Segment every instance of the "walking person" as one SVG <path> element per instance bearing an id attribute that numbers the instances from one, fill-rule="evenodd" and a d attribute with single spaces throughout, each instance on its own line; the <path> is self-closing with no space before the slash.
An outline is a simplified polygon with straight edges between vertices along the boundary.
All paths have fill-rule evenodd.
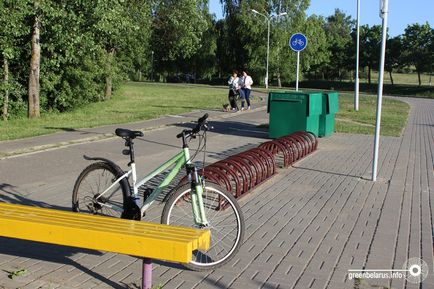
<path id="1" fill-rule="evenodd" d="M 231 107 L 231 110 L 236 111 L 240 110 L 239 109 L 237 104 L 236 99 L 239 94 L 240 88 L 241 90 L 240 84 L 240 80 L 238 76 L 238 71 L 234 70 L 231 76 L 228 81 L 229 89 L 228 99 Z"/>
<path id="2" fill-rule="evenodd" d="M 253 85 L 253 81 L 251 76 L 249 75 L 248 74 L 246 70 L 243 70 L 242 83 L 242 87 L 241 89 L 243 93 L 243 98 L 241 104 L 241 110 L 244 110 L 244 99 L 247 103 L 247 109 L 249 110 L 251 109 L 250 100 L 251 86 Z"/>

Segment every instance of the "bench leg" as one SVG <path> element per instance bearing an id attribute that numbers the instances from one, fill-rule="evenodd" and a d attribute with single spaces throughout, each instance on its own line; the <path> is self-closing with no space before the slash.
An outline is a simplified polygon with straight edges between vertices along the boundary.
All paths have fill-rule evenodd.
<path id="1" fill-rule="evenodd" d="M 152 260 L 148 258 L 144 258 L 143 260 L 142 273 L 142 289 L 151 289 L 152 287 Z"/>

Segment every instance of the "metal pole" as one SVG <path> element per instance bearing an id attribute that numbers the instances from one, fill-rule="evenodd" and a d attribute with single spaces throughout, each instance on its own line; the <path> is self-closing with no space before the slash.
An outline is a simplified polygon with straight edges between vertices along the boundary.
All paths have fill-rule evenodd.
<path id="1" fill-rule="evenodd" d="M 269 66 L 269 50 L 270 32 L 270 23 L 271 17 L 269 17 L 267 18 L 268 22 L 268 26 L 267 39 L 267 49 L 266 66 L 266 75 L 265 82 L 266 88 L 268 91 L 268 84 L 269 76 L 268 72 Z"/>
<path id="2" fill-rule="evenodd" d="M 152 260 L 148 258 L 143 258 L 142 271 L 142 288 L 140 289 L 151 289 L 152 287 Z"/>
<path id="3" fill-rule="evenodd" d="M 356 65 L 355 84 L 355 92 L 354 107 L 355 111 L 359 111 L 359 48 L 360 28 L 360 21 L 359 23 L 360 16 L 360 0 L 357 0 L 357 29 L 356 48 Z"/>
<path id="4" fill-rule="evenodd" d="M 151 81 L 154 81 L 154 51 L 151 51 Z"/>
<path id="5" fill-rule="evenodd" d="M 299 85 L 299 67 L 300 55 L 300 51 L 297 51 L 297 58 L 296 73 L 296 91 L 298 91 Z"/>
<path id="6" fill-rule="evenodd" d="M 376 181 L 377 177 L 378 154 L 379 148 L 380 131 L 381 121 L 382 98 L 383 90 L 383 79 L 384 71 L 385 55 L 386 47 L 387 31 L 388 9 L 388 0 L 380 0 L 381 5 L 381 9 L 380 14 L 382 18 L 382 39 L 381 54 L 379 72 L 378 88 L 377 101 L 376 124 L 375 130 L 374 149 L 374 156 L 372 172 L 372 181 Z"/>
<path id="7" fill-rule="evenodd" d="M 252 9 L 252 12 L 256 14 L 260 15 L 266 18 L 268 23 L 267 24 L 268 28 L 267 35 L 267 46 L 266 65 L 266 69 L 265 84 L 267 91 L 268 89 L 268 82 L 269 76 L 268 72 L 269 66 L 269 49 L 270 43 L 269 45 L 270 39 L 270 23 L 273 16 L 268 14 L 268 15 L 263 14 L 259 12 L 254 9 Z M 275 16 L 278 17 L 286 15 L 287 15 L 287 12 L 284 12 L 277 15 Z"/>

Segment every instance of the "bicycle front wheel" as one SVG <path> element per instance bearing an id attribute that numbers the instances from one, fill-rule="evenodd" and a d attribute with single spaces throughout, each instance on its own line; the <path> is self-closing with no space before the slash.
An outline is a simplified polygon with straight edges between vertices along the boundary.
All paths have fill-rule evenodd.
<path id="1" fill-rule="evenodd" d="M 119 172 L 112 166 L 105 162 L 98 162 L 92 164 L 85 168 L 79 176 L 75 184 L 72 197 L 72 207 L 73 211 L 87 213 L 97 215 L 102 215 L 120 218 L 122 215 L 124 208 L 124 204 L 128 187 L 127 180 L 123 179 L 108 190 L 107 190 L 117 179 Z"/>
<path id="2" fill-rule="evenodd" d="M 244 219 L 240 208 L 237 202 L 233 196 L 225 190 L 216 184 L 207 182 L 203 194 L 203 198 L 205 213 L 209 226 L 202 229 L 209 229 L 211 234 L 211 241 L 209 250 L 205 251 L 195 250 L 192 255 L 192 261 L 184 266 L 196 271 L 208 270 L 218 268 L 232 259 L 239 249 L 242 243 L 244 234 Z M 175 191 L 168 200 L 163 210 L 162 223 L 177 226 L 191 227 L 198 228 L 194 221 L 193 211 L 191 201 L 191 189 L 190 184 L 186 184 Z"/>

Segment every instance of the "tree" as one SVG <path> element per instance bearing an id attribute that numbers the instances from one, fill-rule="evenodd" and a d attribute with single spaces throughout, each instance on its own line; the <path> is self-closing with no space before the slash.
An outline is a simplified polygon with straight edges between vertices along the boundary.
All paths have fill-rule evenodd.
<path id="1" fill-rule="evenodd" d="M 28 99 L 28 118 L 40 118 L 40 65 L 41 57 L 40 34 L 40 30 L 42 13 L 40 7 L 42 3 L 39 1 L 35 1 L 34 4 L 35 13 L 33 16 L 32 30 L 31 47 L 30 74 L 29 72 Z"/>
<path id="2" fill-rule="evenodd" d="M 217 37 L 216 42 L 216 59 L 218 72 L 218 76 L 221 77 L 232 69 L 233 69 L 231 60 L 228 56 L 228 50 L 230 39 L 228 32 L 227 23 L 225 19 L 222 19 L 217 21 L 215 25 L 216 37 Z"/>
<path id="3" fill-rule="evenodd" d="M 139 29 L 131 29 L 127 35 L 124 35 L 125 41 L 120 41 L 120 48 L 118 52 L 120 63 L 124 69 L 130 76 L 134 75 L 138 81 L 142 81 L 142 74 L 144 73 L 149 74 L 152 68 L 151 65 L 152 52 L 150 43 L 152 19 L 151 9 L 151 5 L 148 4 L 141 0 L 129 0 L 126 9 L 126 14 L 132 24 Z"/>
<path id="4" fill-rule="evenodd" d="M 93 32 L 90 13 L 93 7 L 92 3 L 81 1 L 50 1 L 46 0 L 41 8 L 41 26 L 40 30 L 41 36 L 41 66 L 40 79 L 41 95 L 40 100 L 42 110 L 47 111 L 53 110 L 62 112 L 83 104 L 102 99 L 103 89 L 103 51 L 96 43 Z"/>
<path id="5" fill-rule="evenodd" d="M 14 90 L 14 86 L 16 86 L 16 82 L 12 81 L 13 77 L 10 70 L 11 61 L 15 60 L 19 54 L 20 46 L 20 40 L 27 34 L 25 29 L 24 20 L 28 12 L 28 5 L 27 1 L 4 0 L 0 2 L 0 11 L 4 11 L 0 15 L 0 27 L 3 27 L 0 31 L 0 57 L 3 58 L 3 81 L 0 85 L 0 96 L 3 95 L 3 103 L 2 114 L 3 120 L 7 120 L 9 115 L 9 104 L 11 91 Z"/>
<path id="6" fill-rule="evenodd" d="M 334 60 L 330 58 L 330 48 L 327 39 L 326 33 L 323 28 L 325 23 L 324 18 L 313 15 L 306 20 L 305 29 L 305 35 L 309 38 L 308 45 L 303 53 L 303 65 L 302 67 L 304 71 L 317 70 L 317 69 L 325 66 L 329 63 Z"/>
<path id="7" fill-rule="evenodd" d="M 381 39 L 382 27 L 379 25 L 375 25 L 371 27 L 368 25 L 361 25 L 360 28 L 360 40 L 359 44 L 360 50 L 360 66 L 368 68 L 368 80 L 369 86 L 371 83 L 371 75 L 372 69 L 377 68 L 379 64 L 379 59 L 381 44 Z M 356 43 L 356 34 L 354 28 L 352 35 L 354 43 Z"/>
<path id="8" fill-rule="evenodd" d="M 153 22 L 152 46 L 157 64 L 158 72 L 162 73 L 165 71 L 169 73 L 176 73 L 180 72 L 177 63 L 186 61 L 194 56 L 202 46 L 201 42 L 204 33 L 208 28 L 207 21 L 205 18 L 203 10 L 205 6 L 203 1 L 197 0 L 160 0 L 156 6 L 155 14 Z"/>
<path id="9" fill-rule="evenodd" d="M 8 117 L 9 95 L 9 87 L 8 89 L 9 83 L 9 65 L 8 58 L 9 58 L 6 53 L 3 53 L 4 63 L 3 68 L 4 66 L 4 91 L 3 108 L 2 112 L 3 116 L 3 120 L 7 121 Z"/>
<path id="10" fill-rule="evenodd" d="M 252 77 L 258 79 L 257 83 L 265 75 L 267 47 L 267 19 L 262 16 L 253 14 L 252 9 L 270 17 L 270 51 L 269 60 L 270 82 L 275 77 L 280 84 L 282 76 L 288 81 L 296 74 L 290 68 L 288 41 L 291 34 L 297 31 L 297 27 L 302 27 L 299 25 L 305 18 L 304 11 L 308 8 L 309 0 L 278 0 L 270 1 L 262 0 L 258 1 L 248 0 L 242 1 L 226 0 L 220 2 L 224 5 L 227 41 L 226 55 L 232 62 L 232 68 L 247 68 L 251 73 Z M 284 12 L 288 14 L 283 17 L 275 17 Z"/>
<path id="11" fill-rule="evenodd" d="M 149 52 L 149 43 L 151 16 L 150 1 L 130 0 L 107 1 L 93 0 L 88 1 L 76 0 L 24 0 L 20 1 L 4 0 L 0 2 L 0 9 L 7 12 L 0 14 L 0 60 L 1 64 L 0 75 L 0 102 L 2 106 L 2 116 L 21 114 L 27 112 L 29 117 L 38 117 L 41 111 L 65 111 L 86 103 L 103 100 L 105 90 L 109 96 L 112 90 L 112 83 L 116 84 L 118 79 L 123 79 L 134 70 L 146 70 L 149 65 L 145 55 Z M 24 108 L 23 102 L 28 100 L 28 106 Z"/>
<path id="12" fill-rule="evenodd" d="M 327 76 L 329 78 L 337 78 L 342 81 L 344 76 L 343 72 L 346 68 L 349 57 L 347 47 L 348 45 L 352 45 L 351 32 L 354 25 L 354 20 L 339 9 L 336 9 L 333 15 L 326 18 L 326 22 L 324 28 L 329 45 L 330 57 L 330 62 L 325 65 Z"/>
<path id="13" fill-rule="evenodd" d="M 431 29 L 430 44 L 429 43 L 430 58 L 429 56 L 430 68 L 429 84 L 431 87 L 432 83 L 433 66 L 434 64 L 434 29 Z"/>
<path id="14" fill-rule="evenodd" d="M 186 62 L 187 65 L 186 70 L 190 72 L 193 72 L 196 78 L 205 79 L 210 80 L 212 76 L 216 73 L 217 69 L 216 50 L 217 52 L 217 32 L 215 26 L 216 25 L 212 15 L 209 14 L 208 9 L 204 9 L 203 12 L 205 14 L 204 16 L 207 22 L 207 30 L 203 32 L 202 39 L 202 44 L 196 53 L 191 59 L 192 60 Z"/>
<path id="15" fill-rule="evenodd" d="M 105 70 L 105 98 L 108 99 L 111 97 L 113 88 L 113 77 L 116 73 L 115 56 L 116 51 L 127 36 L 140 28 L 136 23 L 132 22 L 127 12 L 132 12 L 127 8 L 131 1 L 117 0 L 111 0 L 109 1 L 96 1 L 95 6 L 92 10 L 92 21 L 94 22 L 92 26 L 96 43 L 100 45 L 105 52 Z"/>
<path id="16" fill-rule="evenodd" d="M 294 52 L 288 47 L 288 42 L 292 34 L 299 32 L 308 33 L 305 29 L 306 18 L 305 11 L 308 6 L 308 1 L 275 1 L 272 6 L 277 16 L 284 11 L 288 14 L 283 17 L 276 18 L 273 24 L 271 38 L 270 67 L 277 79 L 277 84 L 280 88 L 282 84 L 282 80 L 289 82 L 295 78 L 296 72 L 294 68 L 296 65 L 296 60 Z M 302 60 L 301 71 L 305 68 Z"/>
<path id="17" fill-rule="evenodd" d="M 397 36 L 387 40 L 386 49 L 385 66 L 385 70 L 389 72 L 391 82 L 392 86 L 394 83 L 392 75 L 393 70 L 398 68 L 402 66 L 402 38 L 399 36 Z"/>
<path id="18" fill-rule="evenodd" d="M 431 66 L 432 62 L 426 60 L 432 59 L 432 50 L 430 46 L 432 39 L 432 29 L 427 21 L 425 24 L 416 24 L 408 25 L 404 33 L 402 43 L 407 64 L 415 66 L 418 76 L 419 87 L 421 84 L 421 73 L 429 71 Z"/>

